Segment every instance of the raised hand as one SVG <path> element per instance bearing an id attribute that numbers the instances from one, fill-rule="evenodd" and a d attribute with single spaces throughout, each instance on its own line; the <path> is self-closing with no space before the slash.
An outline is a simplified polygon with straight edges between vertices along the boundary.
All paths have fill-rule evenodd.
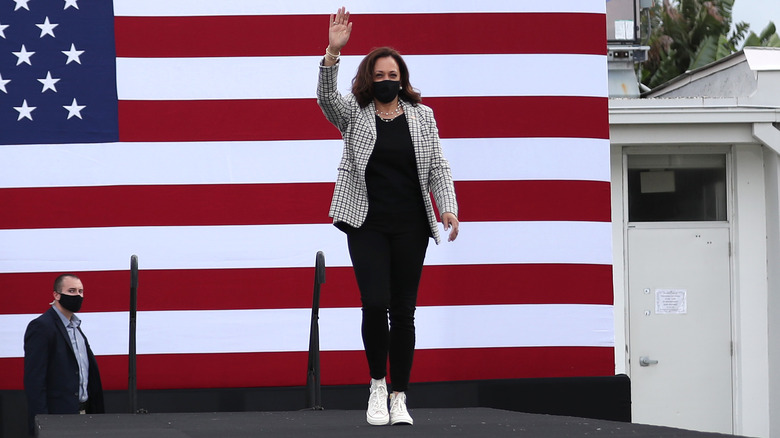
<path id="1" fill-rule="evenodd" d="M 349 20 L 350 13 L 342 6 L 335 15 L 332 14 L 328 17 L 330 18 L 329 29 L 329 51 L 334 55 L 340 54 L 341 49 L 348 43 L 352 28 L 352 24 Z"/>

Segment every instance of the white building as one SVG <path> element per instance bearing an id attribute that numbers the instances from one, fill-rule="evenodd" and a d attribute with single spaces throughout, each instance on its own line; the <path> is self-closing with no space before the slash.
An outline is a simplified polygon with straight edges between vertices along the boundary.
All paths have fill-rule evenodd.
<path id="1" fill-rule="evenodd" d="M 610 99 L 610 116 L 616 340 L 616 371 L 632 377 L 632 421 L 759 437 L 780 437 L 780 338 L 780 60 L 780 49 L 749 48 L 697 70 L 691 71 L 639 99 Z"/>

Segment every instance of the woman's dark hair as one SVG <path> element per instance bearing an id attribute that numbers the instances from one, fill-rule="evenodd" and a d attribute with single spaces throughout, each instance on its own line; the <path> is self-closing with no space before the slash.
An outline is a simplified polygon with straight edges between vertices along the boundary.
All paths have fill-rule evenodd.
<path id="1" fill-rule="evenodd" d="M 415 104 L 421 102 L 421 94 L 411 86 L 409 79 L 409 74 L 407 66 L 400 54 L 395 50 L 389 47 L 380 47 L 372 50 L 369 54 L 364 57 L 359 66 L 355 77 L 352 82 L 352 91 L 360 107 L 366 107 L 373 99 L 374 69 L 377 59 L 387 57 L 392 57 L 398 65 L 400 72 L 400 84 L 402 88 L 399 93 L 399 98 L 410 103 Z"/>

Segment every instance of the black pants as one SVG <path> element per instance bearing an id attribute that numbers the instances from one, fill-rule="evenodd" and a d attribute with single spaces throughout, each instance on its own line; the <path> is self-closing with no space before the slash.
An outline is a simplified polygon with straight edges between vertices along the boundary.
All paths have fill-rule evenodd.
<path id="1" fill-rule="evenodd" d="M 418 289 L 430 233 L 429 225 L 420 221 L 400 221 L 391 226 L 373 227 L 369 223 L 358 229 L 352 229 L 347 233 L 349 250 L 361 296 L 362 306 L 362 335 L 371 377 L 378 380 L 386 376 L 388 357 L 390 364 L 390 380 L 393 391 L 407 391 L 415 347 L 415 334 L 414 317 Z"/>

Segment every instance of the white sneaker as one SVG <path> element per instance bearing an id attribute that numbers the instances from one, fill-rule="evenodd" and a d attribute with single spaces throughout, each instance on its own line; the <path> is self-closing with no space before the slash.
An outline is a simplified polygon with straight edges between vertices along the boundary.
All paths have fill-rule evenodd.
<path id="1" fill-rule="evenodd" d="M 366 415 L 368 423 L 372 425 L 387 425 L 390 419 L 387 402 L 388 398 L 388 393 L 385 378 L 379 380 L 372 379 L 371 382 L 367 413 Z"/>
<path id="2" fill-rule="evenodd" d="M 413 424 L 413 420 L 407 410 L 406 403 L 406 396 L 404 392 L 398 392 L 400 393 L 390 395 L 390 425 L 402 424 L 411 425 Z"/>

